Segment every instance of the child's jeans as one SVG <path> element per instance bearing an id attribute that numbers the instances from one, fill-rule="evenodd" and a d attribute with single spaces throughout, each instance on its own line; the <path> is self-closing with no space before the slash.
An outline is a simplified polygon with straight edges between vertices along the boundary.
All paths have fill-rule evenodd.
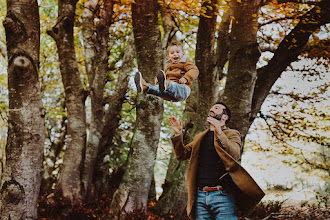
<path id="1" fill-rule="evenodd" d="M 191 90 L 188 85 L 183 84 L 175 83 L 177 82 L 168 81 L 168 85 L 167 89 L 163 92 L 160 91 L 158 85 L 153 85 L 149 84 L 146 91 L 149 94 L 155 95 L 160 97 L 164 99 L 164 100 L 177 102 L 178 101 L 182 101 L 188 98 L 190 94 Z"/>

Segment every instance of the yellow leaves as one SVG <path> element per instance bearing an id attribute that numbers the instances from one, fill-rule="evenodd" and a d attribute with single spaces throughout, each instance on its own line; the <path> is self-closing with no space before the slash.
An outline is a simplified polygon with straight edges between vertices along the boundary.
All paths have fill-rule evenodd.
<path id="1" fill-rule="evenodd" d="M 129 4 L 136 3 L 135 0 L 121 0 L 121 3 L 124 4 Z"/>
<path id="2" fill-rule="evenodd" d="M 255 17 L 253 18 L 257 17 L 257 14 L 252 14 L 252 17 Z"/>

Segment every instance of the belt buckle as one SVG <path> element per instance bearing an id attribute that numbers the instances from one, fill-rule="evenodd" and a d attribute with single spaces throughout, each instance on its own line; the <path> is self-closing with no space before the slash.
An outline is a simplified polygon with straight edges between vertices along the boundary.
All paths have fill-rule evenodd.
<path id="1" fill-rule="evenodd" d="M 205 190 L 209 187 L 208 186 L 204 186 L 202 189 L 203 192 L 207 192 L 207 190 Z"/>

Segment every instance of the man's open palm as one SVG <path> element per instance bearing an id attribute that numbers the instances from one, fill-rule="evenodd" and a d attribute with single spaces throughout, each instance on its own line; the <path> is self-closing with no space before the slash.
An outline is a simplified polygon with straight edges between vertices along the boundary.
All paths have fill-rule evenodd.
<path id="1" fill-rule="evenodd" d="M 182 120 L 180 120 L 180 123 L 174 116 L 170 116 L 168 119 L 172 128 L 176 134 L 181 133 L 182 129 Z"/>

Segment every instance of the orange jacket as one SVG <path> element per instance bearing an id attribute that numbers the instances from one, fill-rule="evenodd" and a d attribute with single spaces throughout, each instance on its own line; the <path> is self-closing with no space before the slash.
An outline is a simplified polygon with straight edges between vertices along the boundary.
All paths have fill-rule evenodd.
<path id="1" fill-rule="evenodd" d="M 166 75 L 166 79 L 175 82 L 179 83 L 179 78 L 183 77 L 188 80 L 187 81 L 186 85 L 190 86 L 192 84 L 193 80 L 197 78 L 199 71 L 197 67 L 188 57 L 184 55 L 177 63 L 173 63 L 170 61 L 167 62 L 164 71 Z"/>

